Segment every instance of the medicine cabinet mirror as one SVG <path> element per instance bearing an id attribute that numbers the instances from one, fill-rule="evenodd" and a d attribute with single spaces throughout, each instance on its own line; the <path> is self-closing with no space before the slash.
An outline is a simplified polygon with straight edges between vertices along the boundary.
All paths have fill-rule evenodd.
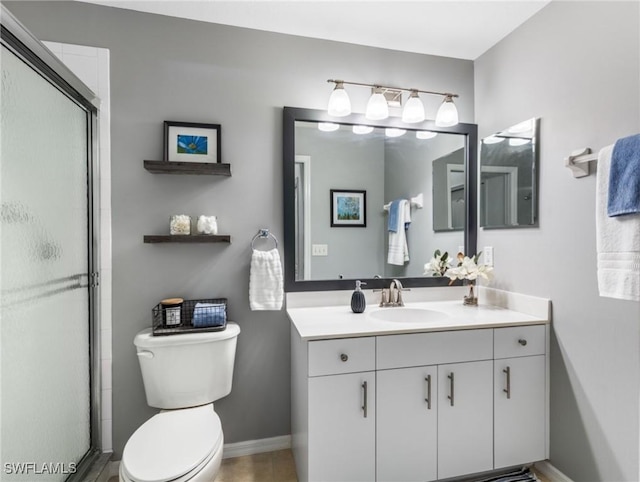
<path id="1" fill-rule="evenodd" d="M 462 248 L 467 253 L 476 253 L 477 195 L 476 179 L 477 125 L 459 124 L 453 127 L 437 128 L 432 120 L 417 124 L 405 124 L 398 117 L 373 122 L 358 114 L 336 119 L 324 111 L 284 107 L 284 207 L 285 291 L 353 289 L 356 278 L 367 282 L 367 288 L 381 287 L 393 278 L 400 278 L 406 287 L 446 285 L 448 280 L 423 274 L 424 266 L 431 258 L 435 249 L 446 250 L 453 254 Z M 389 204 L 398 198 L 409 201 L 410 223 L 406 233 L 409 261 L 399 265 L 389 263 Z"/>
<path id="2" fill-rule="evenodd" d="M 512 228 L 537 226 L 538 221 L 537 210 L 538 187 L 537 174 L 539 133 L 539 119 L 532 118 L 482 139 L 480 151 L 480 226 L 487 228 Z"/>

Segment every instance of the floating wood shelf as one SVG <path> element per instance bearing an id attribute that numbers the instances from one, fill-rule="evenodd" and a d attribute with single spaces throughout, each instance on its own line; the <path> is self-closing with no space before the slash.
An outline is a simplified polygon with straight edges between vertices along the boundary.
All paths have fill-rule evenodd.
<path id="1" fill-rule="evenodd" d="M 230 235 L 144 235 L 144 243 L 231 243 L 231 239 Z"/>
<path id="2" fill-rule="evenodd" d="M 182 162 L 156 161 L 144 160 L 144 168 L 150 172 L 156 174 L 209 175 L 231 176 L 231 166 L 227 163 L 204 163 Z"/>

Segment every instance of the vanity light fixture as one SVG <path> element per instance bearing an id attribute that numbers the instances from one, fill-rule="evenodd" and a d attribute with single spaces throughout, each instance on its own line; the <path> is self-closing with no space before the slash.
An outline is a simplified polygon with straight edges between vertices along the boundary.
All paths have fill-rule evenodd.
<path id="1" fill-rule="evenodd" d="M 457 125 L 459 121 L 457 109 L 453 101 L 453 95 L 447 94 L 437 113 L 435 122 L 436 126 L 441 127 L 448 127 L 452 126 Z"/>
<path id="2" fill-rule="evenodd" d="M 321 131 L 326 132 L 330 132 L 338 130 L 340 126 L 339 124 L 334 123 L 320 122 L 322 123 L 318 123 L 318 129 Z"/>
<path id="3" fill-rule="evenodd" d="M 328 104 L 328 111 L 329 115 L 337 117 L 343 117 L 351 114 L 351 105 L 349 97 L 344 88 L 343 82 L 336 82 L 335 87 L 330 96 Z"/>
<path id="4" fill-rule="evenodd" d="M 396 128 L 386 128 L 385 131 L 385 135 L 388 137 L 399 137 L 405 134 L 407 130 Z"/>
<path id="5" fill-rule="evenodd" d="M 515 147 L 524 145 L 529 143 L 531 140 L 527 138 L 515 137 L 509 139 L 509 145 Z"/>
<path id="6" fill-rule="evenodd" d="M 408 123 L 416 123 L 421 122 L 425 120 L 425 111 L 424 106 L 418 95 L 418 93 L 416 90 L 412 90 L 405 106 L 403 110 L 402 117 L 403 122 Z"/>
<path id="7" fill-rule="evenodd" d="M 482 140 L 483 143 L 488 145 L 490 144 L 494 144 L 498 143 L 503 142 L 505 138 L 500 136 L 494 135 L 492 135 L 487 137 Z"/>
<path id="8" fill-rule="evenodd" d="M 368 134 L 372 132 L 374 128 L 372 126 L 358 125 L 354 125 L 352 129 L 353 133 L 361 135 Z"/>
<path id="9" fill-rule="evenodd" d="M 389 116 L 389 106 L 401 106 L 402 92 L 409 92 L 409 96 L 403 110 L 402 119 L 404 123 L 417 123 L 425 120 L 425 108 L 418 94 L 438 95 L 444 97 L 443 102 L 437 112 L 435 122 L 437 127 L 449 127 L 459 124 L 458 112 L 453 100 L 459 96 L 453 93 L 429 91 L 385 86 L 377 84 L 370 84 L 330 79 L 326 81 L 335 85 L 329 100 L 328 113 L 333 116 L 342 117 L 351 113 L 350 101 L 344 88 L 345 84 L 372 88 L 372 94 L 368 101 L 365 112 L 365 118 L 372 120 L 383 120 Z"/>
<path id="10" fill-rule="evenodd" d="M 437 132 L 427 131 L 416 131 L 416 138 L 419 139 L 424 140 L 431 139 L 437 136 Z"/>

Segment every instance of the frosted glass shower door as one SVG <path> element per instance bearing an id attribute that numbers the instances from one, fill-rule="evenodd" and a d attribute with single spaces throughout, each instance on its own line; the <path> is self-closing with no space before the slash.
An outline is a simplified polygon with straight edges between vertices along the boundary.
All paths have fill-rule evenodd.
<path id="1" fill-rule="evenodd" d="M 88 285 L 90 266 L 90 203 L 88 173 L 90 114 L 3 45 L 1 54 L 2 87 L 0 101 L 0 199 L 1 203 L 0 236 L 0 414 L 2 481 L 60 481 L 66 479 L 91 448 L 90 293 Z"/>

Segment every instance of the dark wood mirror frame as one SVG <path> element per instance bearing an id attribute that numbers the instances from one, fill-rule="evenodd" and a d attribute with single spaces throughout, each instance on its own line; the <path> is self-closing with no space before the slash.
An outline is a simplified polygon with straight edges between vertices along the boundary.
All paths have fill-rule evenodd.
<path id="1" fill-rule="evenodd" d="M 367 125 L 375 127 L 393 127 L 414 130 L 427 130 L 440 133 L 460 134 L 465 136 L 465 225 L 464 238 L 465 254 L 475 254 L 477 249 L 477 151 L 478 147 L 477 132 L 477 125 L 461 123 L 455 126 L 446 128 L 436 127 L 434 120 L 415 124 L 405 124 L 398 118 L 390 118 L 380 121 L 370 121 L 360 114 L 354 114 L 337 119 L 328 115 L 327 111 L 289 107 L 284 107 L 283 118 L 283 188 L 284 220 L 284 292 L 350 290 L 355 287 L 355 279 L 313 280 L 295 280 L 295 221 L 294 212 L 295 194 L 294 190 L 295 164 L 295 121 L 322 122 L 331 122 L 346 125 Z M 448 278 L 424 276 L 400 278 L 404 287 L 426 287 L 445 286 L 450 282 Z M 383 278 L 377 279 L 357 278 L 367 283 L 367 289 L 378 288 L 388 285 L 391 280 Z"/>

